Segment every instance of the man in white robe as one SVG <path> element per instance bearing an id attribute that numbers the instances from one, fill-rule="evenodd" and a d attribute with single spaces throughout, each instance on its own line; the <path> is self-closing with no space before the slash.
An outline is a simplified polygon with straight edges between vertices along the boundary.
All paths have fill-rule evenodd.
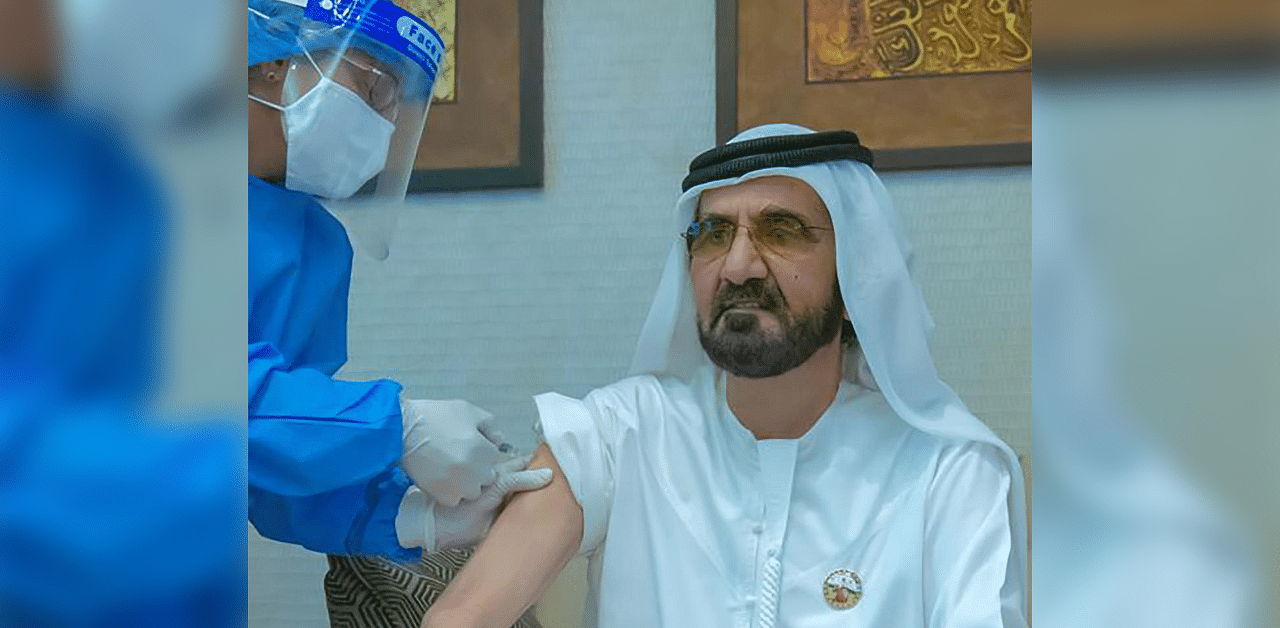
<path id="1" fill-rule="evenodd" d="M 934 628 L 1025 627 L 1026 545 L 1022 476 L 1014 453 L 973 416 L 936 374 L 927 349 L 932 323 L 910 271 L 911 254 L 885 189 L 867 164 L 871 157 L 851 133 L 816 133 L 790 125 L 769 125 L 744 132 L 725 147 L 696 158 L 675 214 L 687 241 L 674 245 L 636 351 L 632 377 L 595 390 L 580 401 L 550 393 L 536 398 L 544 444 L 533 464 L 555 471 L 551 487 L 513 499 L 469 564 L 429 612 L 423 626 L 506 626 L 534 602 L 574 554 L 590 554 L 587 626 L 620 627 L 920 626 Z"/>

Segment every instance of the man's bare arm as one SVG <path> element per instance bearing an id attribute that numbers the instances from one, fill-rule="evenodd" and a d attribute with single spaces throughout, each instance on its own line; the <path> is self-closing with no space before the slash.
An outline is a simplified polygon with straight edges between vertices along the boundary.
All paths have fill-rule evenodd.
<path id="1" fill-rule="evenodd" d="M 552 468 L 554 477 L 546 488 L 517 494 L 497 518 L 487 536 L 462 570 L 428 611 L 423 621 L 422 628 L 508 628 L 541 597 L 577 551 L 583 535 L 583 514 L 562 471 L 548 447 L 543 444 L 532 460 L 530 468 Z"/>

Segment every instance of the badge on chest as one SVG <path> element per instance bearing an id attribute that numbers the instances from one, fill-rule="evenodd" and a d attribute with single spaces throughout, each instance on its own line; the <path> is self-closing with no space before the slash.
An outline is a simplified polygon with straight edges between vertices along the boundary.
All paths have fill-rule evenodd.
<path id="1" fill-rule="evenodd" d="M 858 603 L 862 596 L 863 591 L 861 579 L 854 571 L 843 569 L 839 569 L 832 572 L 825 580 L 822 588 L 824 597 L 828 605 L 834 610 L 844 610 L 852 608 Z"/>

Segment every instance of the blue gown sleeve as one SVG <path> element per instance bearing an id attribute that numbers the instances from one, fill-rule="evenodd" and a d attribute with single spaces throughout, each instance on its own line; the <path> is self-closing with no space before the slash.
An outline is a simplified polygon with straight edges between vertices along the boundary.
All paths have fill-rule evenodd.
<path id="1" fill-rule="evenodd" d="M 0 626 L 234 626 L 244 621 L 245 539 L 242 524 L 244 497 L 236 478 L 243 472 L 244 433 L 230 421 L 186 420 L 162 427 L 116 407 L 64 408 L 43 401 L 35 411 L 19 411 L 11 395 L 0 406 L 0 591 Z"/>
<path id="2" fill-rule="evenodd" d="M 402 445 L 400 385 L 390 380 L 355 382 L 336 380 L 320 370 L 308 368 L 286 369 L 283 357 L 270 343 L 260 342 L 248 346 L 249 425 L 249 519 L 262 536 L 330 554 L 377 554 L 401 560 L 416 560 L 421 552 L 400 547 L 393 523 L 402 498 L 412 483 L 398 466 Z"/>

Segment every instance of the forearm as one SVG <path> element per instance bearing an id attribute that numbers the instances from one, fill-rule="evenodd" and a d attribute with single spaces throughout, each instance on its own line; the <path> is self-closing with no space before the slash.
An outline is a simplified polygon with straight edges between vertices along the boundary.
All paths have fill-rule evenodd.
<path id="1" fill-rule="evenodd" d="M 356 483 L 330 492 L 313 495 L 285 495 L 273 493 L 251 483 L 248 487 L 249 503 L 248 518 L 260 535 L 273 540 L 299 545 L 315 552 L 345 555 L 380 555 L 403 561 L 419 560 L 421 553 L 419 549 L 401 547 L 396 531 L 395 522 L 404 494 L 413 483 L 399 469 L 393 468 L 367 482 Z"/>
<path id="2" fill-rule="evenodd" d="M 583 530 L 582 512 L 565 477 L 546 445 L 538 450 L 529 468 L 551 468 L 554 474 L 551 484 L 544 489 L 521 493 L 515 496 L 496 520 L 485 541 L 481 544 L 463 569 L 429 610 L 422 624 L 424 628 L 508 628 L 542 596 L 576 552 L 581 542 Z"/>
<path id="3" fill-rule="evenodd" d="M 336 380 L 320 370 L 308 368 L 287 369 L 287 360 L 269 343 L 248 344 L 248 395 L 249 483 L 273 494 L 291 496 L 317 495 L 368 482 L 397 465 L 402 456 L 401 386 L 388 380 L 353 382 Z"/>

